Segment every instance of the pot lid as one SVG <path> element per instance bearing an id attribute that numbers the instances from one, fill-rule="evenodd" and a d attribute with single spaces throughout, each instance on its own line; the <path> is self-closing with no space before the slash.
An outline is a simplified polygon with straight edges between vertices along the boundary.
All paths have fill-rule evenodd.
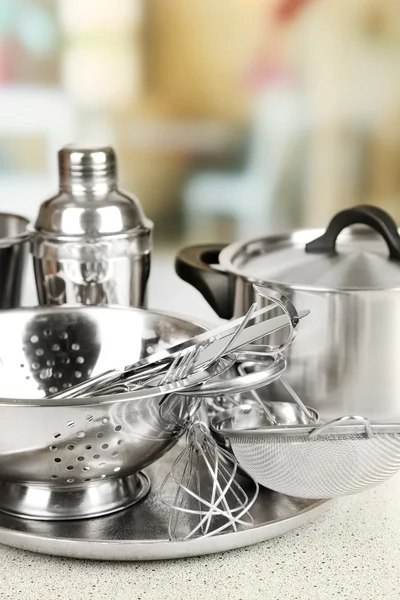
<path id="1" fill-rule="evenodd" d="M 273 235 L 265 238 L 244 243 L 233 244 L 225 248 L 220 255 L 220 265 L 229 271 L 252 280 L 278 284 L 303 289 L 341 291 L 400 289 L 400 237 L 395 224 L 391 217 L 381 209 L 371 206 L 358 206 L 339 213 L 332 219 L 326 230 L 299 230 L 289 234 Z M 351 225 L 363 225 L 344 230 Z"/>
<path id="2" fill-rule="evenodd" d="M 135 231 L 139 233 L 152 229 L 153 223 L 146 218 L 139 200 L 132 195 L 118 189 L 117 180 L 117 159 L 113 148 L 109 146 L 85 145 L 65 145 L 58 153 L 60 189 L 58 194 L 42 203 L 34 225 L 34 230 L 46 236 L 56 237 L 117 235 Z"/>

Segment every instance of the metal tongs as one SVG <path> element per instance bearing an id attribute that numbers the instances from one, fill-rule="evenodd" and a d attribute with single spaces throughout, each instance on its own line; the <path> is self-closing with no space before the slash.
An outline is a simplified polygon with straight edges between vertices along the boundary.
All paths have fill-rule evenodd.
<path id="1" fill-rule="evenodd" d="M 270 301 L 269 305 L 257 311 L 258 302 L 253 305 L 245 316 L 203 333 L 183 342 L 146 357 L 122 369 L 112 369 L 52 396 L 55 399 L 70 399 L 88 395 L 104 395 L 117 392 L 128 392 L 162 383 L 167 371 L 174 368 L 174 362 L 182 359 L 189 353 L 192 357 L 190 375 L 180 386 L 176 385 L 176 377 L 174 388 L 181 393 L 184 389 L 207 393 L 207 380 L 217 376 L 232 365 L 235 360 L 247 360 L 246 347 L 251 351 L 251 344 L 262 338 L 289 326 L 289 333 L 285 341 L 278 346 L 263 346 L 260 352 L 260 361 L 267 356 L 279 355 L 293 341 L 299 320 L 310 314 L 308 310 L 298 312 L 288 298 L 274 291 L 267 290 L 259 286 L 254 286 L 258 294 Z M 285 314 L 269 319 L 261 320 L 264 315 L 277 307 L 278 305 Z M 211 384 L 210 392 L 218 390 L 219 394 L 224 392 L 224 386 Z M 259 372 L 254 381 L 260 385 L 262 380 Z M 259 320 L 256 324 L 248 325 L 249 321 Z M 220 363 L 224 358 L 228 359 L 223 366 Z M 211 368 L 220 365 L 216 372 Z M 249 381 L 254 379 L 248 375 Z M 234 378 L 236 382 L 241 378 Z"/>

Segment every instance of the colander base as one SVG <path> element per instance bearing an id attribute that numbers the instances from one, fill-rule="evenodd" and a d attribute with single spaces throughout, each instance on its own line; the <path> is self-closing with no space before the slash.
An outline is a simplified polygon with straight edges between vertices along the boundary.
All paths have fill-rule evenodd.
<path id="1" fill-rule="evenodd" d="M 111 478 L 74 487 L 68 486 L 57 486 L 34 483 L 30 484 L 0 481 L 0 511 L 9 515 L 26 519 L 45 521 L 55 521 L 85 519 L 103 516 L 120 511 L 140 501 L 149 493 L 151 485 L 148 476 L 140 471 L 129 476 Z"/>

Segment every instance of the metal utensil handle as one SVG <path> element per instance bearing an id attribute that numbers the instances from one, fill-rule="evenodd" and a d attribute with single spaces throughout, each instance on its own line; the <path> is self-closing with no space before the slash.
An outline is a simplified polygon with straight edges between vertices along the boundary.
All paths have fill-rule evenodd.
<path id="1" fill-rule="evenodd" d="M 293 340 L 296 334 L 299 321 L 299 313 L 291 301 L 284 295 L 276 291 L 257 284 L 253 284 L 254 290 L 261 296 L 266 299 L 271 301 L 273 305 L 279 306 L 288 319 L 289 333 L 286 341 L 278 346 L 270 347 L 270 354 L 283 352 L 290 344 Z"/>
<path id="2" fill-rule="evenodd" d="M 191 351 L 183 355 L 177 355 L 169 368 L 165 374 L 160 381 L 160 385 L 162 385 L 183 379 L 190 374 L 193 366 L 194 361 L 196 360 L 197 356 L 200 351 L 200 347 L 194 346 Z"/>
<path id="3" fill-rule="evenodd" d="M 284 328 L 290 326 L 286 315 L 280 315 L 280 316 L 260 322 L 255 325 L 251 325 L 246 327 L 235 342 L 231 345 L 229 354 L 235 352 L 239 349 L 252 344 L 261 338 L 263 338 Z M 202 365 L 208 361 L 215 353 L 223 340 L 219 339 L 203 349 L 200 354 L 196 365 Z M 272 355 L 278 353 L 276 346 L 269 346 L 269 354 Z M 299 311 L 299 319 L 301 319 L 308 315 L 310 311 Z M 271 306 L 268 306 L 265 311 L 271 310 Z M 257 310 L 254 316 L 258 314 Z"/>
<path id="4" fill-rule="evenodd" d="M 104 390 L 112 389 L 115 386 L 124 386 L 127 382 L 125 378 L 125 371 L 120 369 L 112 369 L 73 386 L 65 390 L 55 393 L 49 397 L 55 400 L 77 398 L 80 396 L 84 396 L 86 392 L 91 392 L 95 393 Z M 129 378 L 129 384 L 142 383 L 152 378 L 156 375 L 167 369 L 168 365 L 168 361 L 164 361 L 140 371 Z"/>
<path id="5" fill-rule="evenodd" d="M 255 399 L 263 413 L 264 413 L 268 420 L 272 425 L 276 425 L 276 419 L 267 406 L 262 400 L 255 389 L 249 390 L 254 399 Z M 239 374 L 243 376 L 247 375 L 246 367 L 246 363 L 239 363 L 237 367 Z"/>
<path id="6" fill-rule="evenodd" d="M 88 391 L 95 391 L 105 386 L 107 387 L 113 383 L 117 383 L 120 379 L 122 377 L 123 371 L 116 369 L 112 369 L 85 381 L 75 385 L 65 390 L 56 393 L 50 396 L 50 398 L 56 400 L 76 398 Z"/>
<path id="7" fill-rule="evenodd" d="M 213 362 L 216 362 L 226 354 L 227 354 L 235 341 L 246 327 L 248 322 L 252 317 L 258 305 L 257 301 L 251 305 L 248 311 L 245 315 L 242 321 L 233 333 L 233 335 L 229 338 L 224 346 L 217 353 L 206 365 L 206 367 Z"/>
<path id="8" fill-rule="evenodd" d="M 287 381 L 283 379 L 280 379 L 280 382 L 289 394 L 294 401 L 299 407 L 303 412 L 310 424 L 315 423 L 315 419 L 314 415 L 310 412 L 306 406 L 302 401 L 298 395 Z"/>
<path id="9" fill-rule="evenodd" d="M 209 346 L 222 340 L 233 334 L 244 319 L 244 317 L 240 318 L 198 335 L 185 341 L 146 357 L 129 366 L 126 366 L 122 369 L 111 369 L 86 381 L 77 384 L 66 390 L 56 393 L 50 397 L 54 399 L 70 399 L 78 397 L 84 392 L 97 389 L 99 385 L 116 383 L 122 378 L 135 376 L 138 372 L 144 373 L 149 366 L 160 363 L 168 367 L 177 354 L 184 352 L 188 352 L 193 346 L 197 345 L 203 347 L 206 342 L 210 342 Z M 242 331 L 238 341 L 240 346 L 249 343 L 248 338 L 245 331 Z M 252 314 L 252 319 L 261 316 L 269 311 L 271 307 L 266 307 Z M 211 358 L 217 350 L 216 349 L 211 354 Z M 242 336 L 246 337 L 241 344 Z"/>
<path id="10" fill-rule="evenodd" d="M 177 394 L 184 395 L 209 397 L 235 393 L 241 393 L 262 387 L 276 380 L 282 375 L 286 368 L 286 360 L 283 354 L 275 354 L 273 363 L 268 364 L 264 369 L 241 376 L 240 375 L 226 380 L 212 380 L 202 385 L 190 388 L 188 387 L 176 390 Z M 262 364 L 262 360 L 257 362 Z"/>
<path id="11" fill-rule="evenodd" d="M 145 373 L 148 366 L 156 367 L 156 363 L 167 367 L 175 356 L 175 352 L 171 352 L 172 348 L 185 347 L 186 352 L 194 346 L 188 341 L 158 353 L 159 360 L 154 360 L 155 354 L 143 359 L 125 371 L 117 370 L 110 370 L 61 392 L 52 395 L 49 399 L 53 400 L 76 399 L 86 392 L 86 396 L 92 389 L 98 391 L 102 388 L 104 384 L 111 385 L 130 380 L 139 371 L 141 375 Z M 233 352 L 281 329 L 288 326 L 288 320 L 286 315 L 281 315 L 245 328 L 232 345 L 229 352 Z M 215 340 L 208 345 L 203 343 L 212 337 L 211 332 L 207 332 L 207 337 L 204 333 L 191 340 L 198 339 L 202 349 L 194 366 L 205 363 L 214 356 L 220 344 L 224 344 L 224 338 L 233 330 L 226 325 L 213 331 L 214 333 L 222 330 L 227 333 L 221 338 Z M 253 319 L 270 311 L 271 307 L 269 306 L 254 313 Z M 298 318 L 301 319 L 309 314 L 308 310 L 298 312 Z M 234 322 L 240 323 L 242 318 Z M 175 383 L 173 388 L 180 386 Z"/>

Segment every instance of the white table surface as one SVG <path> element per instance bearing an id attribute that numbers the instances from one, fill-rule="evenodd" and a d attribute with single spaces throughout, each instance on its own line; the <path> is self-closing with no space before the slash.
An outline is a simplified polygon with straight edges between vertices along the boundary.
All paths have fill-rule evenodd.
<path id="1" fill-rule="evenodd" d="M 0 599 L 45 600 L 49 599 L 76 600 L 104 599 L 115 600 L 204 600 L 208 599 L 255 600 L 398 600 L 400 596 L 400 476 L 396 476 L 380 487 L 356 496 L 335 501 L 329 510 L 310 523 L 281 537 L 250 547 L 221 554 L 173 561 L 129 563 L 94 562 L 67 559 L 35 554 L 0 546 Z"/>
<path id="2" fill-rule="evenodd" d="M 0 545 L 0 599 L 47 600 L 86 600 L 95 599 L 126 600 L 200 600 L 204 599 L 259 600 L 400 600 L 400 474 L 379 487 L 359 495 L 335 501 L 327 511 L 308 524 L 284 536 L 250 547 L 221 554 L 181 560 L 133 563 L 94 562 L 59 558 L 20 551 Z M 215 317 L 202 298 L 173 274 L 172 256 L 164 256 L 154 261 L 149 303 L 151 307 L 174 311 L 212 321 Z"/>

